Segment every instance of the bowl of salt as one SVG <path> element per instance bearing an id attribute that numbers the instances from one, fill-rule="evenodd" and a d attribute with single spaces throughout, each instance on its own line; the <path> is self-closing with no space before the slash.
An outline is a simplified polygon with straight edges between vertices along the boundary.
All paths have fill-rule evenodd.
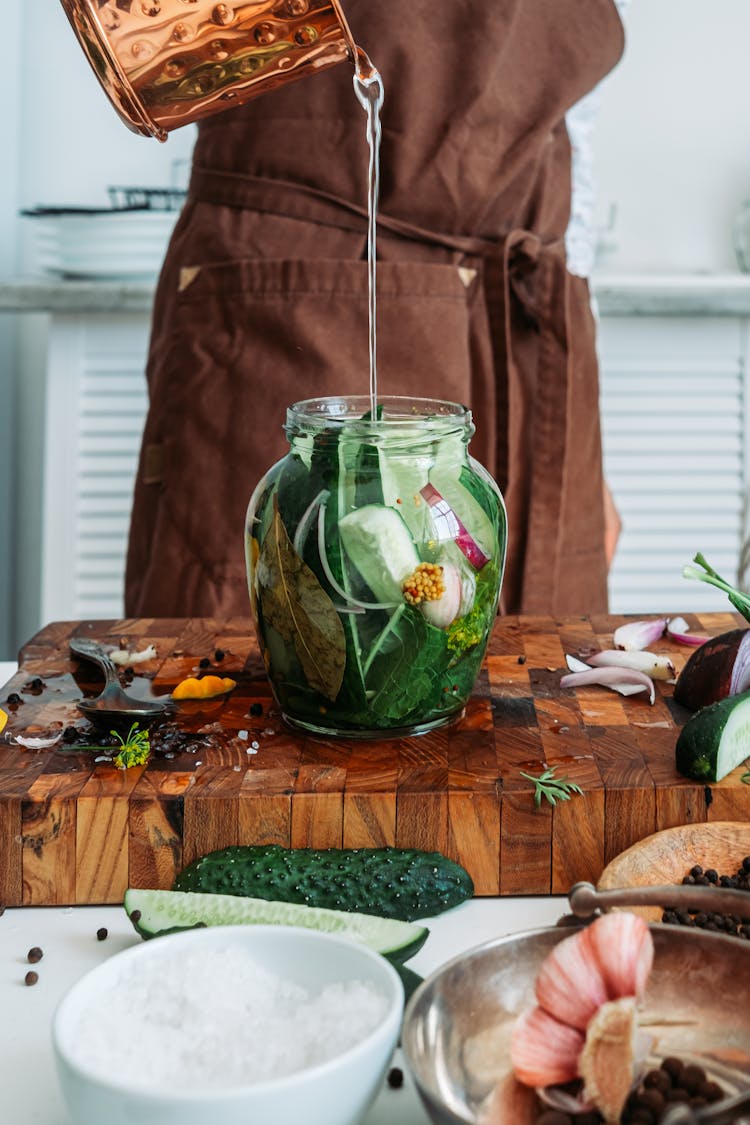
<path id="1" fill-rule="evenodd" d="M 347 939 L 291 927 L 233 926 L 192 930 L 159 938 L 117 954 L 82 977 L 63 998 L 53 1018 L 52 1038 L 60 1086 L 72 1119 L 79 1125 L 123 1125 L 137 1121 L 142 1125 L 267 1125 L 351 1125 L 360 1120 L 378 1092 L 398 1038 L 403 1006 L 403 989 L 395 970 L 382 956 Z"/>

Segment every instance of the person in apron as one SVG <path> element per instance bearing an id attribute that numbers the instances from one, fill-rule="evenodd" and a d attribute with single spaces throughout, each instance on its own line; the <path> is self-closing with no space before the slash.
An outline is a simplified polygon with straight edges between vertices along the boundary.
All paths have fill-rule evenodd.
<path id="1" fill-rule="evenodd" d="M 385 90 L 378 231 L 378 377 L 380 394 L 424 395 L 470 405 L 477 429 L 470 451 L 494 476 L 504 494 L 509 516 L 508 557 L 501 607 L 505 613 L 555 614 L 607 612 L 602 462 L 595 339 L 587 283 L 566 270 L 564 236 L 570 212 L 570 150 L 564 114 L 617 63 L 623 48 L 623 28 L 612 0 L 476 0 L 439 4 L 425 0 L 348 0 L 344 9 L 353 34 L 382 75 Z M 249 613 L 243 542 L 246 503 L 261 476 L 286 450 L 283 425 L 288 404 L 309 397 L 368 392 L 365 117 L 352 89 L 352 69 L 343 65 L 283 87 L 200 124 L 188 197 L 171 241 L 157 289 L 147 376 L 150 400 L 135 489 L 126 578 L 126 613 L 135 616 L 224 616 Z"/>

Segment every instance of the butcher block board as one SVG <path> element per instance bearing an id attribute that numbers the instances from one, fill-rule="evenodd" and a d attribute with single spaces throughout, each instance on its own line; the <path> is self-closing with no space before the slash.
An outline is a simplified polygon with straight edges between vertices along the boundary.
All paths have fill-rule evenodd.
<path id="1" fill-rule="evenodd" d="M 394 845 L 440 851 L 465 865 L 479 895 L 565 894 L 579 879 L 595 882 L 612 857 L 657 830 L 692 822 L 750 819 L 750 788 L 741 782 L 742 767 L 711 787 L 681 777 L 674 771 L 674 742 L 688 714 L 672 701 L 672 685 L 659 682 L 653 707 L 643 695 L 625 698 L 604 688 L 560 689 L 566 656 L 612 647 L 612 631 L 624 617 L 508 617 L 498 619 L 478 683 L 465 715 L 452 725 L 418 737 L 363 742 L 306 736 L 287 729 L 275 707 L 249 620 L 133 620 L 53 623 L 22 647 L 17 674 L 0 696 L 10 720 L 0 741 L 0 902 L 9 905 L 119 903 L 128 886 L 169 888 L 182 867 L 209 851 L 238 843 L 328 848 Z M 75 633 L 138 652 L 153 643 L 158 656 L 136 669 L 156 694 L 170 692 L 179 680 L 201 669 L 236 679 L 238 687 L 225 699 L 184 705 L 169 724 L 190 735 L 160 749 L 157 734 L 148 765 L 121 771 L 95 753 L 58 743 L 53 749 L 29 750 L 12 740 L 72 725 L 98 741 L 75 701 L 100 689 L 97 669 L 70 656 L 67 640 Z M 534 803 L 534 786 L 520 772 L 538 774 L 548 765 L 581 787 L 583 794 L 555 805 Z M 737 614 L 685 614 L 692 631 L 716 635 L 742 623 Z M 652 648 L 670 653 L 679 672 L 691 650 L 666 638 Z M 22 702 L 6 702 L 13 691 Z"/>

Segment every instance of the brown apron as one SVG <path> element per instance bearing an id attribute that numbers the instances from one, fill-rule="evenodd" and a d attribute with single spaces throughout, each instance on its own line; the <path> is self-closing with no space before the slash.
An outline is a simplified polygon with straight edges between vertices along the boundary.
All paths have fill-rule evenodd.
<path id="1" fill-rule="evenodd" d="M 612 0 L 472 0 L 443 4 L 413 0 L 405 22 L 403 0 L 348 0 L 346 11 L 355 36 L 379 68 L 385 84 L 378 247 L 378 372 L 380 393 L 422 394 L 470 404 L 478 428 L 470 450 L 497 478 L 509 513 L 509 555 L 503 594 L 504 611 L 561 614 L 607 610 L 597 367 L 587 285 L 566 272 L 563 240 L 570 210 L 570 154 L 563 114 L 615 64 L 622 50 L 622 28 Z M 247 500 L 260 477 L 287 450 L 282 428 L 288 404 L 314 395 L 366 393 L 368 387 L 365 120 L 353 93 L 350 68 L 342 66 L 278 90 L 200 125 L 188 202 L 175 230 L 156 295 L 148 373 L 150 401 L 135 492 L 126 584 L 126 613 L 141 616 L 246 614 L 248 610 L 242 535 Z"/>

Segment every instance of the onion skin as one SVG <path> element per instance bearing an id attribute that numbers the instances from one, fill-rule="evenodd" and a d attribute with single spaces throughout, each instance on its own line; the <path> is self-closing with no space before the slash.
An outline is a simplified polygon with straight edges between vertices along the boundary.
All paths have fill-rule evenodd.
<path id="1" fill-rule="evenodd" d="M 674 690 L 674 700 L 693 712 L 747 688 L 737 687 L 732 692 L 732 675 L 741 644 L 747 645 L 750 641 L 750 629 L 739 628 L 710 639 L 692 653 L 678 677 Z"/>

